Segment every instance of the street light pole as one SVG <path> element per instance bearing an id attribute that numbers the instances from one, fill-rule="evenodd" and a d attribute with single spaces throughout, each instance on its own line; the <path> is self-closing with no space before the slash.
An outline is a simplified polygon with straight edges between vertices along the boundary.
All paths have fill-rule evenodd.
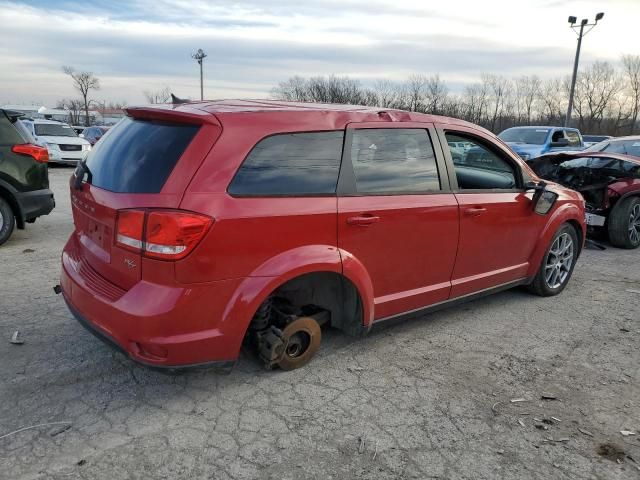
<path id="1" fill-rule="evenodd" d="M 196 59 L 200 67 L 200 84 L 201 96 L 201 100 L 203 100 L 203 61 L 206 56 L 207 58 L 207 56 L 202 49 L 198 49 L 198 51 L 194 54 L 192 54 L 192 58 Z"/>
<path id="2" fill-rule="evenodd" d="M 602 19 L 605 14 L 601 12 L 596 15 L 594 24 L 589 24 L 587 19 L 582 19 L 578 33 L 577 31 L 578 39 L 571 84 L 569 100 L 567 112 L 565 119 L 565 127 L 568 127 L 570 123 L 573 106 L 574 94 L 577 75 L 582 38 L 597 25 L 598 21 Z M 575 24 L 578 18 L 574 16 L 570 16 L 567 21 L 571 24 L 571 28 L 575 30 Z M 591 27 L 585 32 L 584 27 Z"/>

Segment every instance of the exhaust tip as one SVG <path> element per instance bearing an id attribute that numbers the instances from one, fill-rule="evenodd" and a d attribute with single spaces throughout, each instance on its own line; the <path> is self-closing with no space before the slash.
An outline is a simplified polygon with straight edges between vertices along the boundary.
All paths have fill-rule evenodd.
<path id="1" fill-rule="evenodd" d="M 58 284 L 53 287 L 53 290 L 56 295 L 60 294 L 62 291 L 62 289 L 60 285 Z"/>

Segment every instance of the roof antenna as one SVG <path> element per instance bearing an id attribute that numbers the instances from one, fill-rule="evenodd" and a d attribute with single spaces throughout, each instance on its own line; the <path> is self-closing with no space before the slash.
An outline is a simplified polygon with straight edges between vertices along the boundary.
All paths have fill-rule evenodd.
<path id="1" fill-rule="evenodd" d="M 189 103 L 189 100 L 176 97 L 172 92 L 171 95 L 172 104 L 180 104 Z"/>

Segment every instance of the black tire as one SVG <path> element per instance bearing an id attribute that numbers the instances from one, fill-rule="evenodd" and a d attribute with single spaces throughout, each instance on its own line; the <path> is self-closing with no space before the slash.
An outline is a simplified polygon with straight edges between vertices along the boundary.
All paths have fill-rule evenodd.
<path id="1" fill-rule="evenodd" d="M 547 249 L 534 279 L 528 287 L 529 291 L 543 297 L 552 296 L 556 295 L 562 292 L 568 283 L 572 275 L 576 262 L 578 254 L 579 244 L 578 236 L 574 227 L 569 224 L 564 224 L 554 235 Z M 571 248 L 570 256 L 568 250 L 561 254 L 553 253 L 564 249 L 560 245 L 567 245 L 569 240 L 571 241 Z"/>
<path id="2" fill-rule="evenodd" d="M 640 197 L 629 197 L 618 202 L 613 209 L 609 216 L 608 225 L 609 240 L 612 245 L 619 248 L 634 249 L 640 247 Z"/>
<path id="3" fill-rule="evenodd" d="M 4 199 L 0 197 L 0 245 L 4 244 L 8 240 L 12 233 L 15 225 L 15 219 L 14 214 L 8 202 Z"/>

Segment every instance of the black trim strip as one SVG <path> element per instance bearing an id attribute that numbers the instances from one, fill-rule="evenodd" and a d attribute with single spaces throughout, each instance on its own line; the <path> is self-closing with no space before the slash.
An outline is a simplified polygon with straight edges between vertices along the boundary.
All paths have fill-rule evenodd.
<path id="1" fill-rule="evenodd" d="M 390 325 L 410 319 L 420 315 L 426 314 L 464 303 L 496 293 L 513 288 L 517 286 L 526 285 L 530 283 L 532 279 L 527 277 L 493 287 L 443 301 L 429 306 L 416 309 L 376 320 L 372 324 L 371 331 L 377 327 Z"/>

